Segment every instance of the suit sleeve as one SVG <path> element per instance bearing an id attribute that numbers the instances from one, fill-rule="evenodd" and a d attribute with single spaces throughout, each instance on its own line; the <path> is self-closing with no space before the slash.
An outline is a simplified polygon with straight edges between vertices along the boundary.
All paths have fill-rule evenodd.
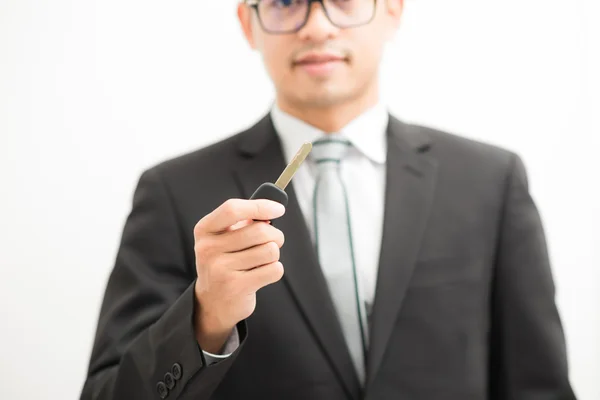
<path id="1" fill-rule="evenodd" d="M 177 221 L 174 204 L 157 171 L 153 169 L 142 174 L 134 195 L 132 209 L 126 221 L 114 267 L 109 278 L 101 308 L 87 376 L 81 395 L 81 400 L 124 400 L 179 399 L 208 400 L 242 349 L 246 336 L 246 326 L 244 321 L 237 325 L 240 345 L 229 357 L 213 365 L 207 366 L 193 330 L 195 262 L 186 258 L 182 231 Z"/>
<path id="2" fill-rule="evenodd" d="M 514 154 L 507 180 L 504 207 L 500 231 L 493 294 L 493 310 L 491 344 L 491 398 L 498 400 L 521 399 L 569 400 L 576 399 L 569 382 L 565 341 L 562 325 L 555 302 L 555 290 L 543 227 L 539 213 L 529 192 L 527 175 L 522 160 Z"/>

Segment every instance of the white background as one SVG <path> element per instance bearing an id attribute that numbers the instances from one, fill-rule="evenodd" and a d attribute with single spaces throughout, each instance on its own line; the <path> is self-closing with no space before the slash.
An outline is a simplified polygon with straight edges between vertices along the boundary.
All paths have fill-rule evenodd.
<path id="1" fill-rule="evenodd" d="M 2 399 L 77 399 L 85 376 L 99 306 L 131 199 L 133 188 L 142 170 L 160 161 L 226 137 L 256 120 L 266 111 L 274 94 L 258 56 L 248 49 L 237 26 L 234 1 L 70 0 L 0 0 L 0 375 Z M 566 330 L 573 385 L 581 400 L 600 400 L 600 193 L 600 78 L 600 14 L 597 0 L 407 0 L 403 26 L 385 61 L 383 81 L 388 102 L 397 116 L 507 147 L 521 154 L 528 168 L 532 190 L 546 226 L 558 292 L 557 299 Z"/>

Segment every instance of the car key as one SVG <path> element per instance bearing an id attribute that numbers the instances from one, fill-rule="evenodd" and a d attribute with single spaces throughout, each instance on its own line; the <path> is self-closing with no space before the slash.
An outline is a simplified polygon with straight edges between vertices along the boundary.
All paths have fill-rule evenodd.
<path id="1" fill-rule="evenodd" d="M 298 169 L 306 158 L 312 149 L 312 143 L 306 142 L 301 147 L 295 155 L 291 162 L 288 164 L 275 183 L 266 182 L 259 186 L 249 199 L 266 199 L 275 201 L 287 207 L 288 197 L 285 189 Z"/>

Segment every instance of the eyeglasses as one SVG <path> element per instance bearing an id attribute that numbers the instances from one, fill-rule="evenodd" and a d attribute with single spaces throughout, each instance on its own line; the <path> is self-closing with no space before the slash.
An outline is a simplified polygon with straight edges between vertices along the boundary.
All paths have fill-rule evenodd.
<path id="1" fill-rule="evenodd" d="M 367 24 L 374 18 L 376 6 L 376 0 L 243 0 L 247 5 L 255 9 L 260 23 L 264 31 L 275 34 L 286 34 L 298 32 L 307 24 L 312 7 L 312 3 L 320 3 L 325 14 L 329 21 L 335 26 L 342 29 L 355 27 Z"/>

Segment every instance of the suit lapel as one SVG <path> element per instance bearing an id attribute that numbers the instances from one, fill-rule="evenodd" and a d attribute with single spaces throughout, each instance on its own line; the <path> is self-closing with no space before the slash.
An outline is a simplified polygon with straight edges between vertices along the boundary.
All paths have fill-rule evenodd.
<path id="1" fill-rule="evenodd" d="M 325 279 L 318 262 L 303 215 L 297 201 L 293 186 L 289 185 L 286 190 L 289 198 L 286 214 L 272 223 L 283 231 L 286 237 L 285 245 L 281 249 L 280 259 L 285 269 L 283 282 L 289 289 L 337 375 L 351 398 L 355 399 L 360 396 L 360 386 L 349 354 L 344 339 L 327 286 Z M 252 128 L 240 136 L 240 146 L 242 161 L 236 171 L 236 176 L 246 198 L 250 196 L 259 185 L 265 182 L 274 182 L 285 166 L 285 162 L 278 138 L 269 115 Z"/>
<path id="2" fill-rule="evenodd" d="M 367 362 L 367 390 L 377 373 L 382 361 L 388 342 L 393 330 L 413 271 L 432 202 L 437 168 L 435 161 L 425 155 L 429 145 L 427 137 L 415 127 L 405 125 L 391 116 L 388 128 L 388 148 L 386 172 L 386 187 L 383 234 L 376 293 L 373 309 L 371 326 L 370 347 Z"/>

